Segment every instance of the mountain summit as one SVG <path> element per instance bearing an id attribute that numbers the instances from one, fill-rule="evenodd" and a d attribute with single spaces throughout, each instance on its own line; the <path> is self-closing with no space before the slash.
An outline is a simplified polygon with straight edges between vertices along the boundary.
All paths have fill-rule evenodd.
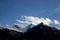
<path id="1" fill-rule="evenodd" d="M 56 29 L 56 28 L 45 25 L 42 23 L 40 23 L 40 24 L 34 27 L 28 31 L 24 34 L 24 38 L 32 40 L 60 40 L 60 30 Z"/>

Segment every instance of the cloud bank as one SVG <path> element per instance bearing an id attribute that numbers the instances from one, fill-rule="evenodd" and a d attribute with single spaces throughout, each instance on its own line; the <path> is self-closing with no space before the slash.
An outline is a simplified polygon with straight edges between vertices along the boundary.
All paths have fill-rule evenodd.
<path id="1" fill-rule="evenodd" d="M 26 32 L 28 27 L 28 25 L 33 24 L 35 26 L 41 23 L 42 21 L 44 25 L 52 26 L 51 25 L 51 24 L 60 25 L 60 22 L 57 20 L 52 20 L 48 18 L 37 17 L 31 16 L 21 16 L 21 19 L 17 19 L 16 21 L 18 22 L 14 24 L 11 28 L 7 27 L 10 26 L 6 24 L 6 26 L 8 29 L 15 30 L 21 32 Z M 14 25 L 17 25 L 18 28 L 17 29 Z M 1 25 L 0 24 L 0 26 L 1 26 Z"/>
<path id="2" fill-rule="evenodd" d="M 22 20 L 18 20 L 20 19 L 16 20 L 16 21 L 23 24 L 32 24 L 37 25 L 42 22 L 46 25 L 49 25 L 55 23 L 53 24 L 57 24 L 60 25 L 60 22 L 57 20 L 53 20 L 52 22 L 52 20 L 48 18 L 44 18 L 40 17 L 42 18 L 31 16 L 22 16 Z"/>

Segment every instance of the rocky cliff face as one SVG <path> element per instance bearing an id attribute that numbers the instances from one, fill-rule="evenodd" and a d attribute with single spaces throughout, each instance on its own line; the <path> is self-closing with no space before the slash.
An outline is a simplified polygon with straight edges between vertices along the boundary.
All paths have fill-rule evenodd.
<path id="1" fill-rule="evenodd" d="M 34 28 L 28 28 L 30 29 L 26 32 L 24 32 L 24 33 L 13 30 L 8 29 L 6 28 L 2 28 L 1 26 L 0 31 L 0 40 L 60 40 L 60 30 L 56 29 L 55 27 L 51 27 L 43 24 L 42 23 L 38 25 L 33 27 Z"/>

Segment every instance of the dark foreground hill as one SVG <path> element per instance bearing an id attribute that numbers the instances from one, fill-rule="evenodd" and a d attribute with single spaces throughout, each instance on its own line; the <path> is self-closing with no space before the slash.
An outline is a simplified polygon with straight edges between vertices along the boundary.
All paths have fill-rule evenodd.
<path id="1" fill-rule="evenodd" d="M 12 30 L 5 28 L 0 28 L 0 40 L 60 40 L 60 30 L 56 29 L 56 28 L 45 25 L 43 25 L 43 23 L 40 24 L 32 28 L 29 28 L 27 32 L 24 32 L 24 33 L 13 30 Z"/>

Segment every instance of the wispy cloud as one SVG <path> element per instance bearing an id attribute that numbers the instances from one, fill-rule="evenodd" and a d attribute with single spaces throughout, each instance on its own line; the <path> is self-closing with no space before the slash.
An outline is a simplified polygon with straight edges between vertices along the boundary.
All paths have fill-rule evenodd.
<path id="1" fill-rule="evenodd" d="M 54 10 L 55 13 L 60 13 L 60 5 L 58 5 Z"/>
<path id="2" fill-rule="evenodd" d="M 58 5 L 52 9 L 47 11 L 49 11 L 49 13 L 55 14 L 56 13 L 60 13 L 60 4 Z"/>
<path id="3" fill-rule="evenodd" d="M 17 22 L 19 22 L 19 23 L 27 23 L 27 24 L 33 24 L 36 25 L 40 23 L 43 22 L 44 24 L 48 25 L 53 22 L 49 18 L 39 18 L 39 17 L 33 17 L 33 16 L 23 16 L 24 19 L 22 21 L 21 20 L 16 20 Z M 23 21 L 24 20 L 24 21 Z"/>
<path id="4" fill-rule="evenodd" d="M 19 28 L 20 29 L 13 27 L 10 28 L 8 27 L 8 29 L 15 30 L 21 32 L 25 32 L 27 30 L 25 28 L 30 24 L 37 25 L 41 23 L 42 21 L 45 25 L 49 25 L 50 27 L 51 24 L 60 25 L 60 22 L 57 20 L 52 20 L 48 18 L 37 17 L 31 16 L 22 16 L 22 18 L 20 19 L 15 20 L 18 22 L 13 25 L 17 25 Z M 5 26 L 9 26 L 10 25 L 5 24 L 7 25 Z M 1 26 L 1 25 L 0 24 L 0 26 Z M 26 25 L 27 25 L 27 26 L 26 27 Z"/>
<path id="5" fill-rule="evenodd" d="M 55 25 L 56 24 L 59 24 L 60 26 L 60 22 L 58 20 L 54 20 Z"/>
<path id="6" fill-rule="evenodd" d="M 42 18 L 31 16 L 22 16 L 22 20 L 15 20 L 18 22 L 24 24 L 24 23 L 27 24 L 32 24 L 36 25 L 42 22 L 46 25 L 49 25 L 55 23 L 53 24 L 58 24 L 59 26 L 60 22 L 56 20 L 53 20 L 52 22 L 52 20 L 48 18 L 44 18 L 40 17 Z"/>
<path id="7" fill-rule="evenodd" d="M 30 24 L 29 21 L 25 21 L 17 20 L 16 21 L 20 23 L 25 23 Z"/>
<path id="8" fill-rule="evenodd" d="M 8 29 L 17 31 L 20 32 L 24 32 L 22 30 L 14 28 L 8 28 Z"/>

